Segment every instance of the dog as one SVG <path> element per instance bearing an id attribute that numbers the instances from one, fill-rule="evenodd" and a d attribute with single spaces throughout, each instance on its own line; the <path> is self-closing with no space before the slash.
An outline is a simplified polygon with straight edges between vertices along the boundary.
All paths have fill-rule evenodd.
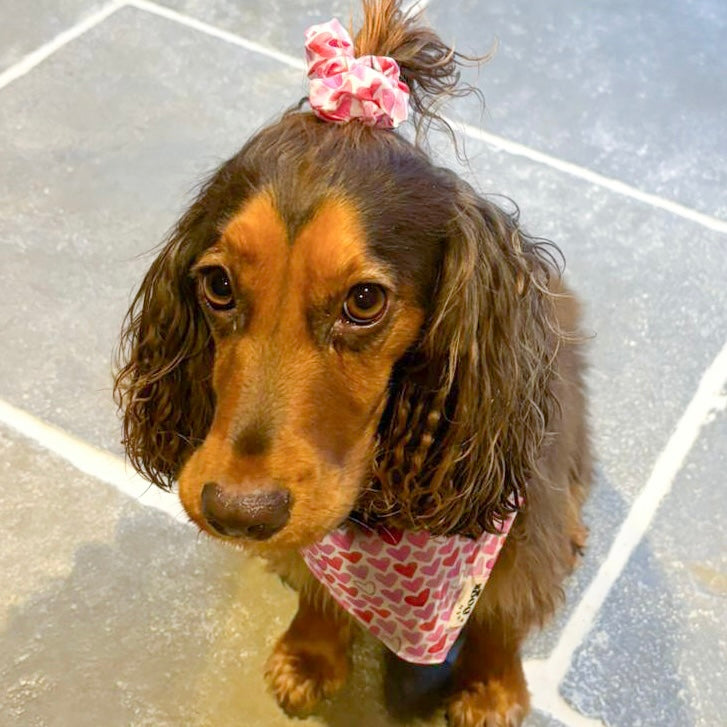
<path id="1" fill-rule="evenodd" d="M 393 129 L 409 112 L 418 126 L 438 120 L 433 103 L 459 92 L 459 56 L 395 0 L 364 0 L 364 22 L 353 42 L 338 24 L 313 27 L 307 37 L 311 110 L 300 104 L 260 131 L 206 181 L 147 272 L 125 320 L 115 390 L 124 418 L 124 443 L 129 460 L 149 481 L 168 490 L 176 480 L 184 509 L 201 531 L 266 558 L 277 573 L 299 591 L 299 610 L 267 662 L 266 677 L 277 701 L 291 715 L 306 715 L 343 685 L 349 668 L 347 653 L 359 624 L 313 573 L 301 554 L 341 527 L 470 542 L 498 532 L 504 543 L 487 582 L 471 593 L 446 708 L 451 726 L 520 725 L 530 706 L 519 652 L 525 636 L 552 614 L 586 539 L 580 511 L 592 476 L 583 376 L 584 358 L 577 300 L 563 283 L 556 246 L 526 234 L 515 215 L 480 195 L 451 170 L 435 166 L 423 150 Z"/>

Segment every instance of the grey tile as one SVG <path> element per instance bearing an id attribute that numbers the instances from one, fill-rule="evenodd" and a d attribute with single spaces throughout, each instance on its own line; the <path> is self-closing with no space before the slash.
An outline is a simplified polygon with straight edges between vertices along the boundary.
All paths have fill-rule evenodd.
<path id="1" fill-rule="evenodd" d="M 350 17 L 360 18 L 361 0 L 297 0 L 293 3 L 286 0 L 271 0 L 265 3 L 228 0 L 162 0 L 161 4 L 225 30 L 300 58 L 304 59 L 304 30 L 311 25 L 327 21 L 336 16 L 348 29 Z"/>
<path id="2" fill-rule="evenodd" d="M 259 124 L 300 95 L 300 74 L 270 60 L 143 12 L 125 8 L 2 92 L 0 113 L 0 238 L 4 297 L 0 307 L 0 328 L 3 332 L 0 395 L 90 441 L 117 451 L 118 429 L 111 401 L 111 361 L 124 310 L 150 259 L 138 257 L 160 241 L 203 173 L 230 155 Z"/>
<path id="3" fill-rule="evenodd" d="M 563 727 L 563 723 L 548 714 L 534 710 L 525 721 L 523 727 Z"/>
<path id="4" fill-rule="evenodd" d="M 460 115 L 494 132 L 711 214 L 727 217 L 725 142 L 723 130 L 727 125 L 727 63 L 723 52 L 727 21 L 727 5 L 719 0 L 665 3 L 655 0 L 642 2 L 557 0 L 536 4 L 527 0 L 434 0 L 426 11 L 432 25 L 461 52 L 482 54 L 497 37 L 500 46 L 493 62 L 466 76 L 485 92 L 487 107 L 485 118 L 474 103 L 459 105 Z"/>
<path id="5" fill-rule="evenodd" d="M 582 3 L 575 0 L 552 0 L 546 3 L 464 0 L 432 0 L 425 15 L 434 28 L 463 52 L 482 54 L 497 40 L 500 47 L 493 61 L 479 71 L 464 72 L 464 77 L 485 92 L 487 107 L 485 117 L 475 100 L 455 103 L 455 114 L 492 131 L 703 211 L 727 218 L 724 128 L 727 123 L 727 68 L 721 43 L 727 28 L 727 9 L 716 0 L 664 4 L 656 0 L 644 3 L 610 2 Z M 240 35 L 302 57 L 304 28 L 334 16 L 359 18 L 360 2 L 348 0 L 264 4 L 238 3 L 231 0 L 164 0 L 164 4 Z"/>
<path id="6" fill-rule="evenodd" d="M 25 0 L 21 3 L 16 0 L 0 0 L 0 73 L 26 55 L 100 8 L 104 3 L 100 0 Z"/>
<path id="7" fill-rule="evenodd" d="M 724 479 L 727 462 L 727 415 L 723 412 L 704 431 L 670 493 L 661 506 L 650 529 L 609 596 L 589 636 L 575 656 L 574 663 L 564 683 L 563 693 L 580 711 L 602 717 L 610 727 L 667 724 L 711 727 L 724 722 L 727 700 L 724 689 L 727 659 L 727 555 L 723 525 L 727 514 Z"/>

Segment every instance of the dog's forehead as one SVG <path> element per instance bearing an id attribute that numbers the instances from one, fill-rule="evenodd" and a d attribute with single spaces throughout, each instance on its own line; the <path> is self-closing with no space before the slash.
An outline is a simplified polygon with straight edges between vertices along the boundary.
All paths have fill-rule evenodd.
<path id="1" fill-rule="evenodd" d="M 250 265 L 271 275 L 280 274 L 288 267 L 293 274 L 304 275 L 310 284 L 317 281 L 322 284 L 366 272 L 381 273 L 380 267 L 372 257 L 367 247 L 365 231 L 355 204 L 344 198 L 334 196 L 323 199 L 310 213 L 306 222 L 293 230 L 287 226 L 270 192 L 262 192 L 247 201 L 225 226 L 221 236 L 221 247 L 232 258 L 231 262 Z"/>

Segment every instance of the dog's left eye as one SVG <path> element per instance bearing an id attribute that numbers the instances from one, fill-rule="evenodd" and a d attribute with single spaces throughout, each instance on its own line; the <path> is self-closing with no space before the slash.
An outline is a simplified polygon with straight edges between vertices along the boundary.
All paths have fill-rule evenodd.
<path id="1" fill-rule="evenodd" d="M 358 325 L 370 325 L 382 317 L 386 309 L 387 299 L 386 292 L 382 286 L 371 283 L 357 284 L 351 288 L 343 305 L 343 316 L 348 322 Z"/>
<path id="2" fill-rule="evenodd" d="M 202 291 L 209 305 L 216 310 L 228 310 L 234 307 L 234 300 L 231 283 L 227 272 L 221 267 L 208 268 L 203 272 L 201 281 Z"/>

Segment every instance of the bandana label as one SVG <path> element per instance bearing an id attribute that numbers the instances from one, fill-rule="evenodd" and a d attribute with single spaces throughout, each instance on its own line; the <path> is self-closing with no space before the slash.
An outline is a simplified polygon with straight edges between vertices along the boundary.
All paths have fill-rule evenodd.
<path id="1" fill-rule="evenodd" d="M 484 584 L 476 582 L 474 578 L 470 577 L 465 583 L 462 589 L 460 597 L 457 601 L 452 611 L 452 615 L 449 621 L 449 626 L 454 627 L 458 626 L 461 628 L 466 623 L 476 604 L 478 599 L 482 592 Z"/>
<path id="2" fill-rule="evenodd" d="M 461 536 L 431 536 L 425 532 L 383 530 L 367 531 L 347 523 L 301 551 L 307 566 L 338 603 L 362 625 L 402 659 L 419 664 L 435 664 L 442 663 L 474 609 L 492 570 L 515 516 L 514 512 L 504 523 L 499 534 L 483 534 L 477 541 Z"/>

